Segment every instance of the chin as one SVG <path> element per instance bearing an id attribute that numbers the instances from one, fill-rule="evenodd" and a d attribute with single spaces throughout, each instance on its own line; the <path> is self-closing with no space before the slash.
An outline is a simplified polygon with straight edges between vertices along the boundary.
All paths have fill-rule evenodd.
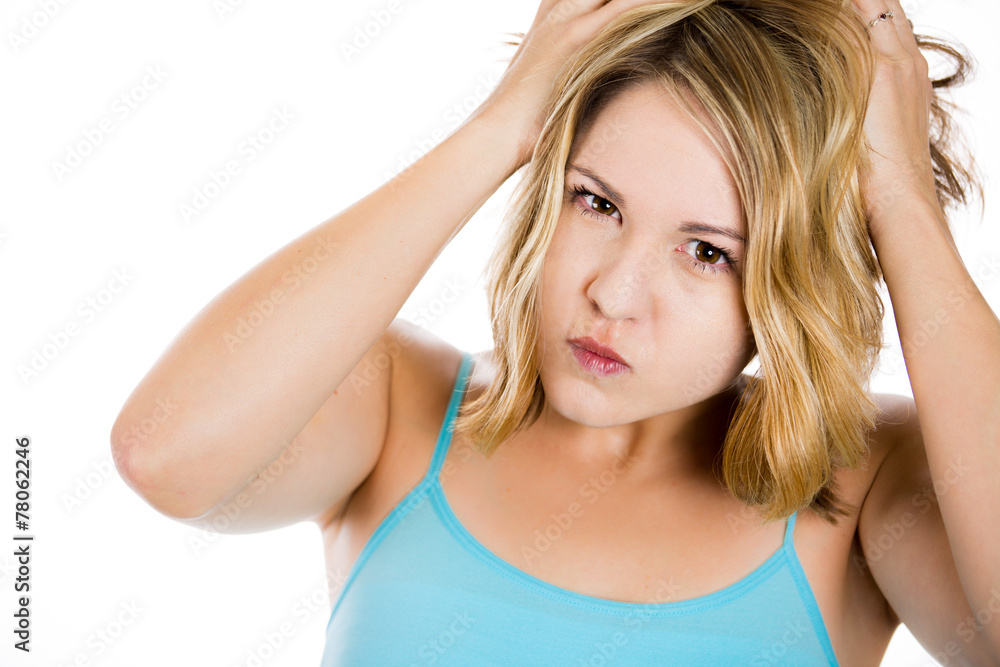
<path id="1" fill-rule="evenodd" d="M 564 376 L 554 382 L 546 382 L 545 400 L 551 410 L 569 421 L 592 428 L 605 428 L 619 425 L 627 422 L 622 420 L 622 406 L 629 402 L 621 397 L 613 402 L 598 389 L 591 387 L 572 386 L 577 382 L 576 378 Z"/>

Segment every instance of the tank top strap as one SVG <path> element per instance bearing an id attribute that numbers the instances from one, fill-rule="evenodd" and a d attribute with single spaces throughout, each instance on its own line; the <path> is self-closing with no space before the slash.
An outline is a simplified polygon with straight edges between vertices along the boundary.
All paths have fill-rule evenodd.
<path id="1" fill-rule="evenodd" d="M 797 514 L 797 511 L 796 511 L 786 519 L 786 527 L 783 542 L 783 546 L 792 549 L 794 548 L 793 539 L 794 527 Z"/>
<path id="2" fill-rule="evenodd" d="M 424 479 L 425 483 L 436 479 L 441 469 L 451 442 L 453 430 L 453 423 L 458 411 L 467 383 L 472 360 L 472 354 L 468 352 L 463 352 L 461 362 L 446 413 L 444 417 L 432 458 Z"/>

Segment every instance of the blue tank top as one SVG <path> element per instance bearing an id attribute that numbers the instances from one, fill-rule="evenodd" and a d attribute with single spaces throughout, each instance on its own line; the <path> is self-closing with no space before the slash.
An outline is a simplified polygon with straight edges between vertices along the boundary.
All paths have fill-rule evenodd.
<path id="1" fill-rule="evenodd" d="M 580 667 L 603 665 L 834 665 L 838 665 L 823 619 L 797 556 L 792 538 L 796 514 L 787 519 L 783 545 L 753 572 L 725 588 L 700 597 L 672 602 L 633 603 L 594 597 L 552 585 L 517 568 L 488 550 L 460 524 L 442 491 L 439 474 L 451 440 L 452 424 L 462 397 L 472 358 L 465 352 L 427 474 L 379 524 L 359 554 L 333 604 L 322 661 L 323 667 L 455 665 L 532 665 Z"/>

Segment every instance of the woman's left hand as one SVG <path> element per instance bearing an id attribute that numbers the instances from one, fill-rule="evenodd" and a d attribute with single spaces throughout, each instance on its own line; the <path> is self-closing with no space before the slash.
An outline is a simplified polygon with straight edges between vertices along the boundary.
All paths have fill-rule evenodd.
<path id="1" fill-rule="evenodd" d="M 868 35 L 880 57 L 865 122 L 865 132 L 872 151 L 871 171 L 861 184 L 862 193 L 867 203 L 870 231 L 879 224 L 888 205 L 898 204 L 901 197 L 920 197 L 937 207 L 936 189 L 929 145 L 929 122 L 933 92 L 927 61 L 918 48 L 913 32 L 898 0 L 853 0 L 856 9 L 866 26 L 884 12 L 891 12 L 893 16 L 868 28 Z"/>

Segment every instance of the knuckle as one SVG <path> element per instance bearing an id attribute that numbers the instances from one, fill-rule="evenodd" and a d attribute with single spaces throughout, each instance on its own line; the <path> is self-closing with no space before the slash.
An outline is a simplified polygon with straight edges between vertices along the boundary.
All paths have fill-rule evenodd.
<path id="1" fill-rule="evenodd" d="M 576 19 L 567 23 L 564 28 L 564 32 L 566 36 L 571 42 L 576 43 L 582 40 L 586 37 L 586 26 Z"/>

